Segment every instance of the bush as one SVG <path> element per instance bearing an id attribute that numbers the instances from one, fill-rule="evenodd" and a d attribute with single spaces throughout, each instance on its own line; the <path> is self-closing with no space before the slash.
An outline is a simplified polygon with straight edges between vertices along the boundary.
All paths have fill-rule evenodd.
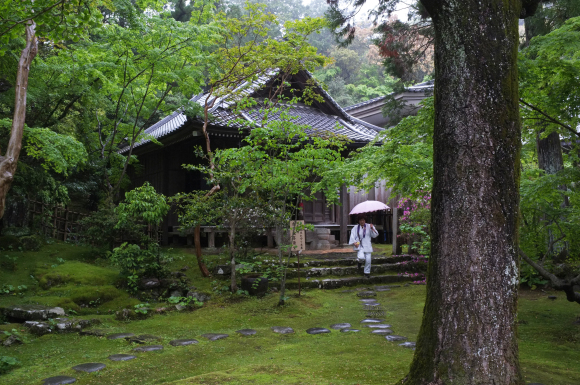
<path id="1" fill-rule="evenodd" d="M 134 291 L 137 291 L 139 280 L 145 277 L 151 277 L 162 278 L 168 275 L 169 272 L 166 266 L 168 261 L 166 256 L 161 254 L 156 244 L 150 245 L 149 248 L 143 249 L 138 245 L 134 244 L 130 244 L 125 242 L 121 246 L 114 249 L 110 256 L 112 262 L 121 269 L 121 274 L 127 281 L 128 286 Z"/>
<path id="2" fill-rule="evenodd" d="M 17 250 L 21 245 L 20 239 L 18 237 L 11 235 L 0 236 L 0 249 L 5 250 Z"/>
<path id="3" fill-rule="evenodd" d="M 13 369 L 20 364 L 19 360 L 13 357 L 5 356 L 0 356 L 0 374 L 3 374 L 8 372 Z"/>
<path id="4" fill-rule="evenodd" d="M 36 236 L 25 236 L 20 238 L 20 241 L 24 250 L 27 251 L 39 251 L 42 245 L 42 241 Z"/>

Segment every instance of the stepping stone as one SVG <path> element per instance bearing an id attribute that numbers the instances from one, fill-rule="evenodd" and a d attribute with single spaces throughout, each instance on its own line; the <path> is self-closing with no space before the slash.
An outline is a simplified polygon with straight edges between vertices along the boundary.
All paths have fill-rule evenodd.
<path id="1" fill-rule="evenodd" d="M 130 342 L 139 344 L 143 344 L 154 341 L 158 341 L 162 339 L 159 337 L 147 334 L 142 334 L 144 335 L 133 336 L 129 336 L 125 337 L 126 340 Z"/>
<path id="2" fill-rule="evenodd" d="M 275 327 L 271 327 L 271 330 L 276 333 L 283 334 L 293 334 L 294 332 L 295 331 L 291 328 L 289 327 L 273 326 Z"/>
<path id="3" fill-rule="evenodd" d="M 115 334 L 111 334 L 107 336 L 107 339 L 112 340 L 119 339 L 123 339 L 125 338 L 134 336 L 134 334 L 132 333 L 117 333 Z"/>
<path id="4" fill-rule="evenodd" d="M 348 293 L 355 292 L 355 290 L 344 290 L 340 292 L 344 293 Z"/>
<path id="5" fill-rule="evenodd" d="M 107 366 L 106 365 L 101 363 L 84 363 L 86 364 L 82 364 L 72 367 L 73 370 L 89 373 L 95 372 L 103 369 Z"/>
<path id="6" fill-rule="evenodd" d="M 360 330 L 359 329 L 343 328 L 345 329 L 341 329 L 340 332 L 360 332 Z"/>
<path id="7" fill-rule="evenodd" d="M 62 385 L 71 384 L 76 382 L 76 379 L 72 377 L 66 376 L 54 376 L 56 377 L 52 377 L 44 379 L 43 385 Z"/>
<path id="8" fill-rule="evenodd" d="M 551 300 L 556 300 L 557 298 L 557 296 L 548 296 L 547 298 Z"/>
<path id="9" fill-rule="evenodd" d="M 390 329 L 377 329 L 371 331 L 371 334 L 380 335 L 386 336 L 387 335 L 393 334 L 393 331 Z"/>
<path id="10" fill-rule="evenodd" d="M 198 341 L 194 339 L 177 339 L 169 342 L 170 345 L 175 346 L 185 346 L 193 344 L 198 344 Z"/>
<path id="11" fill-rule="evenodd" d="M 306 330 L 307 333 L 313 335 L 326 333 L 330 333 L 331 332 L 329 329 L 317 327 L 313 327 L 315 328 L 310 328 Z"/>
<path id="12" fill-rule="evenodd" d="M 106 331 L 98 329 L 89 330 L 91 329 L 87 330 L 81 330 L 79 333 L 79 335 L 84 336 L 91 336 L 102 337 L 106 335 Z"/>
<path id="13" fill-rule="evenodd" d="M 384 319 L 368 318 L 363 320 L 362 319 L 361 323 L 380 323 L 384 321 Z"/>
<path id="14" fill-rule="evenodd" d="M 361 301 L 359 302 L 368 303 L 377 303 L 377 300 L 375 299 L 362 299 L 358 301 Z"/>
<path id="15" fill-rule="evenodd" d="M 362 297 L 376 297 L 376 293 L 373 291 L 362 291 L 357 294 L 357 296 Z"/>
<path id="16" fill-rule="evenodd" d="M 249 336 L 254 335 L 258 332 L 257 331 L 253 329 L 243 329 L 236 331 L 236 332 L 245 336 Z"/>
<path id="17" fill-rule="evenodd" d="M 163 346 L 161 345 L 149 345 L 147 346 L 140 346 L 133 349 L 132 350 L 132 351 L 137 352 L 148 352 L 152 351 L 163 350 Z"/>
<path id="18" fill-rule="evenodd" d="M 363 310 L 366 310 L 375 308 L 380 307 L 380 303 L 376 302 L 372 302 L 374 303 L 364 303 L 363 306 Z"/>
<path id="19" fill-rule="evenodd" d="M 136 356 L 135 355 L 123 354 L 115 354 L 108 357 L 111 361 L 126 361 L 131 360 L 136 358 Z"/>
<path id="20" fill-rule="evenodd" d="M 338 330 L 346 328 L 350 328 L 351 326 L 351 324 L 349 323 L 337 323 L 339 324 L 334 324 L 330 326 L 331 329 Z"/>
<path id="21" fill-rule="evenodd" d="M 407 340 L 407 337 L 395 335 L 388 335 L 385 337 L 388 341 L 392 342 L 403 341 Z"/>
<path id="22" fill-rule="evenodd" d="M 379 292 L 390 291 L 390 286 L 376 286 L 375 285 L 374 290 Z"/>
<path id="23" fill-rule="evenodd" d="M 388 329 L 392 328 L 392 325 L 386 324 L 367 324 L 369 325 L 364 325 L 369 328 L 384 329 Z"/>
<path id="24" fill-rule="evenodd" d="M 414 342 L 405 342 L 401 344 L 398 345 L 406 348 L 410 348 L 414 350 L 416 347 L 416 343 Z"/>
<path id="25" fill-rule="evenodd" d="M 206 338 L 211 341 L 215 341 L 229 337 L 229 335 L 228 334 L 210 333 L 206 333 L 208 334 L 203 334 L 202 337 Z"/>

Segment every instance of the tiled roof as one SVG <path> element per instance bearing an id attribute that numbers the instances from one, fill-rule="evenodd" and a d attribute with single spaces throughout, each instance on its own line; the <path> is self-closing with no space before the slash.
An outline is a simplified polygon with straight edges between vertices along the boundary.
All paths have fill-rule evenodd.
<path id="1" fill-rule="evenodd" d="M 343 109 L 320 87 L 319 89 L 330 103 L 344 115 L 338 116 L 326 114 L 314 107 L 302 105 L 289 105 L 289 115 L 296 117 L 294 123 L 309 126 L 306 133 L 314 135 L 322 133 L 343 135 L 354 142 L 369 142 L 383 129 L 351 116 Z M 251 122 L 258 122 L 262 120 L 259 108 L 248 109 L 239 115 L 234 114 L 230 108 L 236 101 L 225 97 L 217 98 L 213 106 L 209 111 L 212 117 L 211 126 L 238 129 L 244 126 L 236 121 L 241 118 Z M 156 139 L 160 139 L 178 130 L 185 125 L 188 119 L 180 109 L 146 129 L 143 133 Z M 263 76 L 251 83 L 245 83 L 236 89 L 244 88 L 243 93 L 250 95 L 276 77 L 274 72 L 268 76 Z M 208 94 L 195 95 L 191 100 L 203 106 Z M 144 139 L 134 145 L 134 149 L 151 141 L 150 139 Z M 273 114 L 269 117 L 269 121 L 276 119 L 280 114 Z M 129 147 L 124 147 L 120 152 L 126 152 Z"/>
<path id="2" fill-rule="evenodd" d="M 421 83 L 405 88 L 405 92 L 424 92 L 427 90 L 432 90 L 434 86 L 434 82 L 435 81 L 431 80 L 426 82 Z M 376 102 L 386 99 L 389 95 L 385 95 L 352 105 L 344 108 L 345 111 L 349 111 L 357 108 L 362 106 L 369 105 Z"/>

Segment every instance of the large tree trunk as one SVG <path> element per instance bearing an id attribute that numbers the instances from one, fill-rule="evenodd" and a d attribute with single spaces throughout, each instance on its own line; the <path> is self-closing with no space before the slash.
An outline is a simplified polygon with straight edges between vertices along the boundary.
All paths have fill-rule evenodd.
<path id="1" fill-rule="evenodd" d="M 4 216 L 6 195 L 10 189 L 17 167 L 18 160 L 22 145 L 22 140 L 26 114 L 26 106 L 28 79 L 30 66 L 37 53 L 37 39 L 35 35 L 35 29 L 36 25 L 33 21 L 29 21 L 26 25 L 26 45 L 21 54 L 18 66 L 15 89 L 15 96 L 14 115 L 12 125 L 10 138 L 5 156 L 0 156 L 0 218 Z"/>
<path id="2" fill-rule="evenodd" d="M 434 180 L 432 198 L 432 253 L 428 267 L 426 303 L 415 354 L 406 384 L 523 384 L 519 366 L 516 330 L 517 291 L 519 277 L 517 252 L 518 248 L 519 161 L 521 146 L 517 75 L 518 19 L 522 9 L 521 0 L 421 0 L 432 16 L 435 28 L 435 74 Z"/>

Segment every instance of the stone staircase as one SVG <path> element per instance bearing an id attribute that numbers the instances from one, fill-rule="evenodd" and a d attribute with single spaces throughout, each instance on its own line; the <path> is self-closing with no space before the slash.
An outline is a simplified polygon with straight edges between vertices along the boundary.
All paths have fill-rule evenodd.
<path id="1" fill-rule="evenodd" d="M 357 269 L 357 262 L 353 252 L 347 253 L 331 253 L 316 255 L 305 255 L 300 258 L 300 264 L 293 262 L 288 265 L 286 287 L 290 289 L 297 289 L 299 285 L 298 280 L 300 275 L 300 288 L 307 288 L 332 289 L 348 286 L 353 286 L 361 284 L 391 284 L 423 280 L 427 267 L 426 259 L 416 258 L 408 255 L 394 256 L 386 256 L 378 254 L 373 254 L 371 273 L 371 278 L 364 278 L 362 269 Z M 219 265 L 214 271 L 214 275 L 219 278 L 229 279 L 229 265 Z M 275 282 L 270 287 L 277 286 Z"/>

